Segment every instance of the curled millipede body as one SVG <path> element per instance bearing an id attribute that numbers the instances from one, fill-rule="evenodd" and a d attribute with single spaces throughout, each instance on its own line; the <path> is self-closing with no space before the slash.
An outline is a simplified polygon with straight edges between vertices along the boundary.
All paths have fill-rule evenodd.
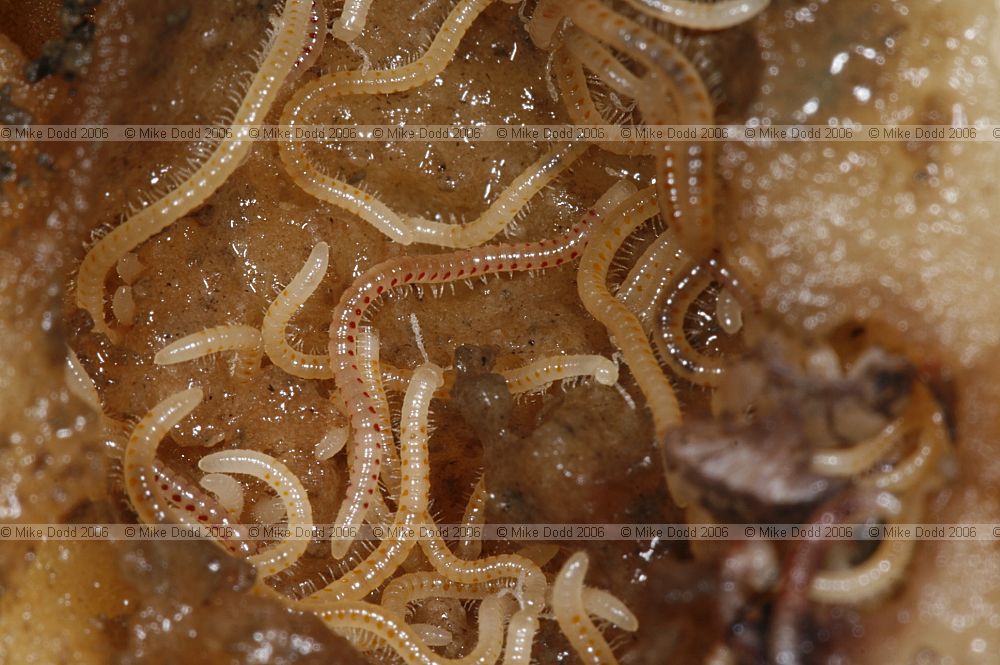
<path id="1" fill-rule="evenodd" d="M 219 473 L 212 473 L 203 475 L 199 482 L 202 488 L 214 494 L 221 505 L 233 515 L 241 515 L 244 505 L 244 488 L 237 480 L 228 475 Z"/>
<path id="2" fill-rule="evenodd" d="M 641 325 L 629 309 L 610 294 L 606 283 L 608 270 L 614 255 L 631 232 L 654 215 L 656 203 L 653 188 L 647 188 L 632 196 L 616 210 L 605 226 L 598 231 L 585 249 L 577 279 L 578 291 L 586 309 L 607 328 L 647 400 L 647 405 L 652 413 L 657 439 L 661 438 L 669 428 L 680 421 L 680 410 L 673 388 L 661 370 Z"/>
<path id="3" fill-rule="evenodd" d="M 272 302 L 268 308 L 262 324 L 260 334 L 265 352 L 273 363 L 290 374 L 307 379 L 331 379 L 333 374 L 330 368 L 328 355 L 303 353 L 292 348 L 288 343 L 286 337 L 286 328 L 292 316 L 314 292 L 327 272 L 329 257 L 329 246 L 324 242 L 320 242 L 314 247 L 302 268 Z"/>
<path id="4" fill-rule="evenodd" d="M 491 597 L 484 600 L 479 609 L 479 638 L 475 647 L 465 656 L 454 659 L 444 657 L 432 651 L 397 613 L 369 603 L 345 601 L 319 613 L 320 618 L 332 629 L 362 648 L 371 644 L 357 633 L 367 634 L 390 649 L 407 665 L 493 665 L 499 658 L 503 643 L 503 611 L 500 599 Z"/>
<path id="5" fill-rule="evenodd" d="M 534 14 L 545 20 L 534 27 L 533 37 L 540 33 L 536 43 L 551 42 L 551 33 L 546 37 L 542 30 L 554 29 L 563 16 L 570 18 L 576 27 L 631 58 L 646 68 L 637 102 L 645 122 L 655 125 L 678 124 L 714 125 L 714 111 L 711 98 L 698 71 L 678 49 L 651 30 L 606 8 L 597 0 L 551 0 L 539 4 Z M 714 145 L 710 142 L 693 141 L 685 144 L 682 156 L 678 157 L 671 142 L 660 142 L 655 152 L 657 200 L 663 220 L 674 227 L 680 245 L 695 262 L 709 259 L 717 245 L 714 217 Z M 675 100 L 673 107 L 663 102 L 667 99 Z"/>
<path id="6" fill-rule="evenodd" d="M 533 562 L 516 554 L 503 554 L 470 561 L 460 559 L 452 553 L 435 529 L 431 534 L 419 542 L 427 558 L 438 573 L 453 582 L 470 585 L 478 585 L 505 578 L 517 580 L 514 593 L 522 607 L 538 613 L 544 605 L 545 594 L 547 583 L 544 574 Z M 427 523 L 432 520 L 427 515 Z"/>
<path id="7" fill-rule="evenodd" d="M 568 46 L 563 46 L 554 53 L 553 70 L 568 113 L 574 124 L 582 126 L 608 123 L 609 121 L 598 109 L 590 91 L 583 65 L 570 51 Z M 654 145 L 643 141 L 602 142 L 598 144 L 603 149 L 616 154 L 629 155 L 653 154 Z"/>
<path id="8" fill-rule="evenodd" d="M 626 0 L 629 5 L 650 16 L 679 26 L 699 30 L 721 30 L 738 25 L 755 17 L 768 7 L 770 0 L 719 0 L 715 2 L 695 2 L 691 0 Z"/>
<path id="9" fill-rule="evenodd" d="M 150 467 L 152 471 L 152 487 L 159 492 L 165 512 L 154 509 L 153 514 L 157 519 L 170 520 L 200 529 L 202 525 L 217 525 L 227 527 L 216 532 L 223 535 L 216 542 L 234 554 L 248 556 L 256 552 L 257 546 L 247 538 L 247 531 L 239 522 L 239 511 L 231 508 L 200 489 L 155 456 L 155 443 L 154 456 Z M 96 386 L 73 350 L 68 350 L 66 374 L 68 388 L 97 413 L 104 428 L 125 431 L 126 425 L 110 418 L 103 413 Z"/>
<path id="10" fill-rule="evenodd" d="M 622 601 L 611 593 L 604 590 L 585 586 L 582 593 L 582 603 L 588 614 L 595 616 L 621 629 L 632 632 L 636 631 L 639 626 L 638 619 Z"/>
<path id="11" fill-rule="evenodd" d="M 456 582 L 436 572 L 415 572 L 401 575 L 391 580 L 384 588 L 381 595 L 381 605 L 386 608 L 403 616 L 408 615 L 408 604 L 431 598 L 482 599 L 512 587 L 516 580 L 508 578 L 497 578 L 486 582 L 470 583 Z"/>
<path id="12" fill-rule="evenodd" d="M 282 111 L 281 124 L 290 128 L 303 124 L 306 114 L 326 101 L 345 95 L 362 94 L 389 94 L 414 88 L 431 80 L 444 69 L 453 57 L 462 36 L 480 13 L 491 4 L 492 0 L 462 0 L 450 13 L 426 52 L 415 61 L 397 69 L 387 70 L 336 72 L 310 82 L 296 91 Z M 280 156 L 286 170 L 297 185 L 312 195 L 356 215 L 396 242 L 408 245 L 414 241 L 413 230 L 403 218 L 371 194 L 346 182 L 322 173 L 307 157 L 303 149 L 289 140 L 280 144 Z"/>
<path id="13" fill-rule="evenodd" d="M 895 464 L 893 468 L 862 479 L 862 483 L 880 490 L 902 493 L 917 487 L 932 469 L 947 449 L 947 435 L 944 429 L 944 417 L 940 411 L 936 411 L 922 429 L 916 447 L 906 458 Z"/>
<path id="14" fill-rule="evenodd" d="M 312 528 L 312 510 L 307 494 L 299 479 L 282 463 L 269 455 L 252 450 L 237 449 L 209 454 L 199 460 L 199 468 L 206 472 L 229 474 L 236 473 L 250 475 L 266 482 L 282 501 L 288 518 L 289 529 L 296 533 L 302 533 Z M 309 541 L 301 538 L 288 538 L 250 557 L 249 561 L 257 567 L 263 576 L 272 576 L 290 567 L 304 554 Z"/>
<path id="15" fill-rule="evenodd" d="M 415 542 L 403 535 L 408 528 L 412 528 L 426 512 L 429 500 L 429 466 L 427 444 L 429 434 L 427 423 L 430 402 L 436 388 L 442 383 L 442 372 L 437 366 L 426 364 L 415 371 L 405 396 L 400 434 L 401 442 L 401 480 L 399 502 L 389 534 L 363 562 L 327 586 L 309 595 L 299 604 L 310 609 L 328 606 L 331 602 L 362 598 L 387 580 L 407 557 Z"/>
<path id="16" fill-rule="evenodd" d="M 904 432 L 902 419 L 898 419 L 885 427 L 883 431 L 867 440 L 846 449 L 823 449 L 813 454 L 812 469 L 822 475 L 837 477 L 852 477 L 870 469 L 901 441 Z"/>
<path id="17" fill-rule="evenodd" d="M 458 248 L 474 247 L 490 240 L 503 230 L 514 218 L 517 212 L 525 206 L 531 198 L 580 157 L 589 147 L 585 144 L 562 144 L 554 147 L 515 178 L 477 219 L 463 224 L 442 223 L 424 219 L 409 218 L 408 222 L 413 231 L 414 241 L 445 247 Z"/>
<path id="18" fill-rule="evenodd" d="M 143 523 L 154 524 L 167 521 L 167 508 L 155 479 L 154 463 L 157 447 L 167 432 L 190 414 L 204 397 L 201 388 L 191 388 L 171 395 L 153 407 L 134 427 L 126 447 L 124 461 L 124 475 L 126 490 L 132 505 Z"/>
<path id="19" fill-rule="evenodd" d="M 811 581 L 809 596 L 814 602 L 843 604 L 848 603 L 859 603 L 886 593 L 900 581 L 913 555 L 916 543 L 912 538 L 899 539 L 885 539 L 866 560 L 852 567 L 841 570 L 823 570 L 816 574 Z M 924 492 L 916 492 L 904 499 L 902 509 L 893 504 L 887 511 L 890 523 L 919 521 L 924 497 Z"/>
<path id="20" fill-rule="evenodd" d="M 300 54 L 294 65 L 291 73 L 286 80 L 286 84 L 298 79 L 302 74 L 317 62 L 322 51 L 327 33 L 327 14 L 323 0 L 312 0 L 308 28 Z"/>
<path id="21" fill-rule="evenodd" d="M 580 658 L 585 663 L 596 665 L 617 665 L 617 660 L 607 642 L 588 617 L 583 602 L 583 582 L 588 566 L 588 556 L 582 552 L 577 552 L 568 559 L 556 577 L 552 592 L 552 608 L 560 628 Z"/>
<path id="22" fill-rule="evenodd" d="M 684 329 L 684 325 L 690 308 L 698 298 L 713 283 L 713 276 L 702 266 L 696 265 L 678 279 L 666 297 L 660 317 L 660 326 L 661 334 L 654 338 L 662 350 L 661 356 L 675 374 L 698 385 L 716 386 L 724 373 L 724 364 L 721 357 L 707 355 L 697 350 L 688 339 Z"/>
<path id="23" fill-rule="evenodd" d="M 552 45 L 554 37 L 565 17 L 565 12 L 562 7 L 562 0 L 539 0 L 527 26 L 528 32 L 535 45 L 543 49 L 548 49 Z"/>
<path id="24" fill-rule="evenodd" d="M 591 36 L 579 30 L 569 30 L 564 39 L 565 48 L 583 65 L 599 76 L 609 87 L 625 97 L 634 98 L 638 96 L 641 86 L 641 80 L 623 64 L 619 60 L 612 52 Z"/>
<path id="25" fill-rule="evenodd" d="M 293 67 L 308 30 L 312 0 L 286 0 L 279 21 L 280 27 L 233 120 L 233 125 L 242 127 L 234 140 L 223 141 L 199 168 L 176 189 L 150 204 L 118 226 L 91 248 L 84 258 L 78 273 L 76 303 L 91 315 L 95 332 L 113 335 L 104 316 L 104 281 L 108 273 L 123 256 L 204 202 L 229 176 L 249 153 L 252 143 L 248 127 L 263 120 L 275 98 L 282 83 Z"/>
<path id="26" fill-rule="evenodd" d="M 673 233 L 668 229 L 659 235 L 640 256 L 622 282 L 616 293 L 616 297 L 635 313 L 646 328 L 651 330 L 657 307 L 662 303 L 664 294 L 669 285 L 675 282 L 677 274 L 687 263 L 687 255 L 678 248 L 676 239 Z"/>
<path id="27" fill-rule="evenodd" d="M 199 528 L 203 525 L 219 525 L 227 528 L 213 530 L 205 535 L 218 535 L 216 542 L 230 552 L 245 557 L 255 554 L 259 549 L 259 545 L 248 537 L 248 531 L 239 521 L 239 512 L 236 505 L 230 506 L 201 490 L 160 460 L 155 460 L 153 466 L 153 481 L 158 487 L 166 505 L 169 517 L 178 523 Z"/>
<path id="28" fill-rule="evenodd" d="M 378 339 L 374 334 L 366 334 L 362 332 L 358 343 L 359 355 L 359 367 L 364 384 L 369 387 L 369 392 L 375 404 L 378 418 L 383 422 L 389 422 L 390 414 L 389 406 L 381 380 L 381 368 Z M 391 432 L 385 432 L 376 448 L 382 454 L 381 461 L 380 478 L 391 493 L 398 493 L 400 484 L 400 458 Z M 376 503 L 380 500 L 377 491 L 374 496 Z M 412 376 L 407 385 L 407 390 L 412 382 Z"/>
<path id="29" fill-rule="evenodd" d="M 387 452 L 394 446 L 389 409 L 378 370 L 378 338 L 367 330 L 354 328 L 356 335 L 351 335 L 357 360 L 351 363 L 353 381 L 349 383 L 339 379 L 340 395 L 348 409 L 352 409 L 352 400 L 363 404 L 364 411 L 352 413 L 351 424 L 355 439 L 349 462 L 349 481 L 346 498 L 338 511 L 336 524 L 355 526 L 363 520 L 378 498 L 378 481 L 383 472 L 382 468 Z M 342 558 L 351 544 L 349 539 L 332 539 L 331 552 L 335 558 Z"/>
<path id="30" fill-rule="evenodd" d="M 782 578 L 777 586 L 767 639 L 769 662 L 802 665 L 800 646 L 803 638 L 803 618 L 807 616 L 810 610 L 812 583 L 833 541 L 821 539 L 808 539 L 795 544 L 782 570 Z M 879 514 L 894 517 L 898 514 L 900 507 L 898 500 L 889 493 L 849 490 L 828 501 L 808 520 L 808 524 L 843 524 L 855 514 Z"/>

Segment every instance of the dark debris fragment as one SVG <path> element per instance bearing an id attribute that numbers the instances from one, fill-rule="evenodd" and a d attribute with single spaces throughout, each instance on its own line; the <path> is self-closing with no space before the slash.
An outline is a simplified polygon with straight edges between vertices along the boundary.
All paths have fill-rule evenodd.
<path id="1" fill-rule="evenodd" d="M 12 161 L 7 153 L 0 152 L 0 183 L 13 182 L 17 177 L 17 171 L 16 164 Z"/>
<path id="2" fill-rule="evenodd" d="M 804 440 L 802 424 L 794 414 L 786 412 L 771 414 L 748 424 L 730 421 L 696 421 L 674 431 L 668 437 L 665 452 L 668 465 L 672 468 L 680 468 L 683 479 L 698 489 L 700 502 L 721 519 L 736 522 L 779 521 L 797 522 L 813 506 L 838 486 L 836 482 L 813 473 L 810 469 L 813 448 Z"/>
<path id="3" fill-rule="evenodd" d="M 32 123 L 33 117 L 30 112 L 16 104 L 12 98 L 12 87 L 10 83 L 0 86 L 0 124 L 7 126 L 26 126 Z"/>
<path id="4" fill-rule="evenodd" d="M 810 462 L 817 448 L 851 446 L 877 433 L 906 408 L 916 374 L 911 364 L 874 346 L 859 358 L 844 378 L 824 378 L 806 374 L 793 360 L 787 341 L 767 338 L 748 359 L 731 367 L 719 389 L 723 407 L 718 419 L 690 421 L 667 434 L 663 449 L 666 465 L 680 474 L 704 506 L 721 518 L 736 522 L 798 522 L 842 485 L 841 481 L 813 473 Z"/>
<path id="5" fill-rule="evenodd" d="M 62 39 L 48 41 L 43 47 L 41 55 L 25 65 L 25 77 L 29 83 L 35 83 L 53 74 L 57 74 L 67 79 L 73 79 L 79 76 L 91 60 L 90 46 L 96 29 L 92 14 L 102 0 L 64 0 L 59 19 Z"/>

